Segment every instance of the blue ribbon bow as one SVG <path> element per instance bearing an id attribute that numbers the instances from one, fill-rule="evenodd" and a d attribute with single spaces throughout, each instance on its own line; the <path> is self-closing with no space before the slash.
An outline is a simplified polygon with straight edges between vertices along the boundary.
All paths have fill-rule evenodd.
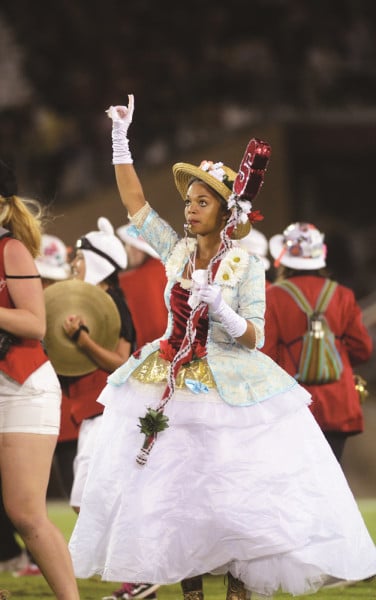
<path id="1" fill-rule="evenodd" d="M 201 393 L 208 393 L 209 390 L 207 386 L 199 381 L 198 381 L 191 379 L 185 379 L 185 384 L 189 389 L 191 391 L 196 394 Z"/>

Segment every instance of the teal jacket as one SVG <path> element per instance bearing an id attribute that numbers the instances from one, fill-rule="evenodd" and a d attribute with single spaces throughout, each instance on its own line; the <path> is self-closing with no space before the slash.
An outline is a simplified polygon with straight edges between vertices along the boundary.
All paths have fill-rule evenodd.
<path id="1" fill-rule="evenodd" d="M 215 381 L 219 395 L 227 403 L 235 406 L 246 406 L 265 400 L 274 395 L 288 390 L 297 385 L 297 381 L 260 350 L 264 343 L 265 273 L 261 260 L 256 256 L 249 255 L 245 250 L 234 246 L 228 250 L 221 262 L 213 282 L 221 287 L 223 299 L 239 314 L 254 324 L 257 332 L 256 349 L 250 349 L 239 343 L 230 336 L 220 322 L 209 313 L 209 325 L 207 343 L 207 360 Z M 140 229 L 134 229 L 135 235 L 140 235 L 156 250 L 165 266 L 167 277 L 165 296 L 168 313 L 167 329 L 161 339 L 168 339 L 172 330 L 173 320 L 170 304 L 170 289 L 178 282 L 187 287 L 191 284 L 182 278 L 182 273 L 190 255 L 197 243 L 193 238 L 181 239 L 172 228 L 152 209 Z M 109 384 L 118 386 L 124 383 L 135 369 L 152 353 L 159 349 L 159 339 L 145 345 L 137 356 L 132 356 L 108 378 Z"/>

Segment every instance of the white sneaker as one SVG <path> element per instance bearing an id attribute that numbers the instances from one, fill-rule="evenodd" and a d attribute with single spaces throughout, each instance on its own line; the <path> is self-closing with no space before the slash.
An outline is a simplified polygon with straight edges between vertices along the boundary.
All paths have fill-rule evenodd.
<path id="1" fill-rule="evenodd" d="M 26 567 L 29 561 L 28 555 L 25 550 L 22 550 L 20 554 L 8 560 L 0 562 L 0 572 L 10 572 L 17 571 Z"/>

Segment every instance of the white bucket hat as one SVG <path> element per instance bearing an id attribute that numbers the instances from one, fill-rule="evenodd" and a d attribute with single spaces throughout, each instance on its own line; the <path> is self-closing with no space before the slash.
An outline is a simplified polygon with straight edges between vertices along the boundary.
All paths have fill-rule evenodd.
<path id="1" fill-rule="evenodd" d="M 97 223 L 98 227 L 98 231 L 93 231 L 80 238 L 76 244 L 76 248 L 82 251 L 85 261 L 85 276 L 84 281 L 95 285 L 101 282 L 111 275 L 113 272 L 125 269 L 128 263 L 127 256 L 124 246 L 120 240 L 114 233 L 114 228 L 108 219 L 104 217 L 100 217 Z"/>
<path id="2" fill-rule="evenodd" d="M 67 279 L 71 273 L 69 264 L 67 262 L 67 247 L 61 239 L 53 235 L 42 234 L 40 255 L 34 260 L 39 273 L 42 278 L 58 281 Z"/>
<path id="3" fill-rule="evenodd" d="M 277 267 L 281 264 L 296 270 L 314 270 L 322 268 L 326 266 L 326 257 L 327 249 L 324 243 L 324 235 L 313 225 L 309 223 L 299 222 L 288 225 L 282 234 L 278 234 L 272 237 L 269 241 L 269 250 L 274 259 L 274 266 Z"/>
<path id="4" fill-rule="evenodd" d="M 160 258 L 156 251 L 139 235 L 137 236 L 132 225 L 125 225 L 118 228 L 116 232 L 120 239 L 125 243 L 148 254 L 149 255 L 154 258 Z"/>
<path id="5" fill-rule="evenodd" d="M 249 254 L 253 254 L 259 256 L 263 263 L 265 271 L 270 268 L 270 262 L 267 257 L 268 251 L 268 241 L 265 235 L 256 229 L 252 228 L 249 234 L 243 238 L 237 241 L 237 245 L 245 249 Z"/>

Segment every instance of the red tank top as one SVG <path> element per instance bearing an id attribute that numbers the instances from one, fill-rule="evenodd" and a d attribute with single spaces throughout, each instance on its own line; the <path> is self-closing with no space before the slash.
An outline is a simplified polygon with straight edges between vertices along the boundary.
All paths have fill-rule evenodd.
<path id="1" fill-rule="evenodd" d="M 37 340 L 28 338 L 20 338 L 18 342 L 9 349 L 4 359 L 0 360 L 0 371 L 4 373 L 21 384 L 38 368 L 48 360 L 48 358 L 43 349 L 41 342 Z M 7 308 L 15 308 L 14 304 L 9 294 L 5 276 L 4 261 L 4 248 L 10 237 L 2 237 L 0 240 L 0 306 Z"/>

